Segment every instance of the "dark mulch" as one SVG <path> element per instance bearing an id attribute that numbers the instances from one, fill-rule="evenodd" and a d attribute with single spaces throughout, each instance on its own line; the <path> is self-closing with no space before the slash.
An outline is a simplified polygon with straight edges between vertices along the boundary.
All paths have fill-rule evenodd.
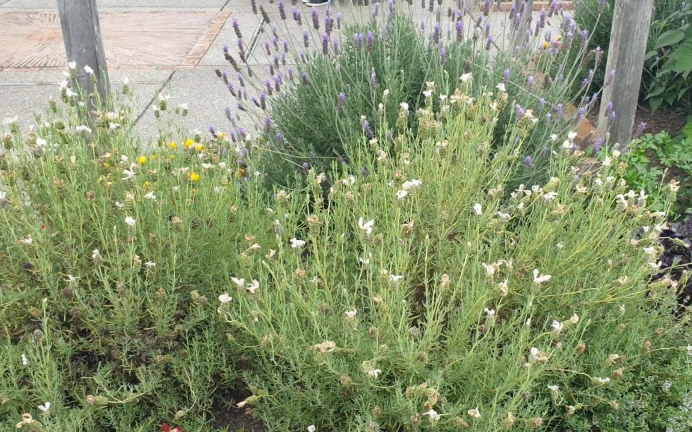
<path id="1" fill-rule="evenodd" d="M 238 408 L 235 404 L 244 400 L 252 395 L 241 378 L 238 378 L 235 383 L 235 388 L 222 394 L 216 395 L 215 400 L 225 402 L 221 403 L 215 403 L 211 411 L 213 418 L 214 427 L 219 431 L 232 432 L 267 432 L 267 429 L 263 423 L 249 414 L 246 408 Z"/>
<path id="2" fill-rule="evenodd" d="M 635 119 L 633 131 L 636 131 L 638 125 L 643 122 L 647 125 L 644 133 L 656 134 L 662 131 L 668 132 L 670 136 L 674 137 L 680 133 L 685 125 L 687 113 L 682 109 L 666 109 L 662 108 L 652 113 L 647 104 L 640 104 L 635 115 Z M 587 117 L 593 125 L 597 125 L 600 106 L 595 106 L 589 113 Z"/>

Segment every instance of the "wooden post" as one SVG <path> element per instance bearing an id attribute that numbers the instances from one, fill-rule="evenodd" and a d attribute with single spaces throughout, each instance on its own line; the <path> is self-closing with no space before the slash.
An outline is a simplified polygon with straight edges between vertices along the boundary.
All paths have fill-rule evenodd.
<path id="1" fill-rule="evenodd" d="M 67 62 L 76 62 L 76 69 L 73 74 L 73 89 L 78 84 L 87 96 L 96 92 L 102 103 L 106 103 L 109 92 L 109 83 L 105 53 L 103 46 L 98 14 L 95 0 L 57 0 L 65 48 L 67 56 Z M 85 70 L 85 66 L 91 68 L 97 80 L 96 89 L 91 75 Z M 96 108 L 96 99 L 91 99 L 91 108 Z"/>
<path id="2" fill-rule="evenodd" d="M 519 48 L 519 52 L 524 51 L 526 47 L 525 45 L 528 41 L 527 31 L 530 29 L 530 25 L 532 20 L 533 6 L 534 0 L 514 0 L 515 9 L 517 14 L 520 14 L 520 21 L 518 26 L 515 25 L 516 21 L 510 23 L 510 24 L 514 30 L 512 39 L 511 37 L 512 44 L 510 48 L 512 53 L 516 53 L 517 46 Z M 522 4 L 526 4 L 525 5 L 522 11 Z"/>
<path id="3" fill-rule="evenodd" d="M 609 143 L 628 146 L 631 141 L 645 57 L 646 49 L 653 10 L 654 0 L 616 0 L 606 67 L 606 84 L 604 88 L 600 108 L 597 135 L 604 138 L 610 132 Z M 614 78 L 610 82 L 610 73 L 614 70 Z M 611 113 L 615 112 L 613 121 Z"/>

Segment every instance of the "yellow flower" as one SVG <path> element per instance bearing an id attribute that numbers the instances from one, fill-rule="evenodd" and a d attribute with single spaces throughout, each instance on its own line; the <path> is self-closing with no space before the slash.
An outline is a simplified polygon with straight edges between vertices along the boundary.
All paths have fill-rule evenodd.
<path id="1" fill-rule="evenodd" d="M 559 35 L 557 38 L 558 41 L 561 41 L 562 39 L 561 35 L 560 37 Z"/>
<path id="2" fill-rule="evenodd" d="M 185 143 L 185 148 L 188 149 L 192 147 L 195 143 L 195 141 L 191 139 L 187 139 Z"/>
<path id="3" fill-rule="evenodd" d="M 147 161 L 147 158 L 143 156 L 140 156 L 138 160 L 140 165 L 145 165 Z"/>
<path id="4" fill-rule="evenodd" d="M 223 131 L 220 135 L 220 136 L 222 139 L 226 138 L 227 134 L 224 132 Z"/>
<path id="5" fill-rule="evenodd" d="M 142 186 L 144 190 L 145 190 L 149 188 L 150 184 L 148 181 L 145 181 Z"/>
<path id="6" fill-rule="evenodd" d="M 111 166 L 110 165 L 109 163 L 105 163 L 104 162 L 103 167 L 107 168 Z"/>
<path id="7" fill-rule="evenodd" d="M 172 143 L 168 143 L 170 144 L 168 145 L 170 149 L 175 149 L 177 148 L 177 144 L 174 142 L 170 142 Z"/>
<path id="8" fill-rule="evenodd" d="M 171 155 L 170 158 L 171 159 L 175 159 L 175 155 Z"/>
<path id="9" fill-rule="evenodd" d="M 190 173 L 190 180 L 194 182 L 196 182 L 200 180 L 200 175 L 194 171 Z"/>
<path id="10" fill-rule="evenodd" d="M 155 154 L 151 156 L 151 160 L 153 160 L 157 159 L 159 155 L 157 154 Z"/>
<path id="11" fill-rule="evenodd" d="M 546 49 L 549 47 L 549 42 L 544 42 L 543 44 L 543 48 Z"/>
<path id="12" fill-rule="evenodd" d="M 196 150 L 201 152 L 202 151 L 206 148 L 205 147 L 204 145 L 197 145 L 196 148 Z"/>

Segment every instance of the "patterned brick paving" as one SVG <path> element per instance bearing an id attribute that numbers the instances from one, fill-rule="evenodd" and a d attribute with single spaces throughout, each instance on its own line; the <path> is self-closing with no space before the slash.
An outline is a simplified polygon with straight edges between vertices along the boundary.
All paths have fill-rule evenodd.
<path id="1" fill-rule="evenodd" d="M 115 69 L 192 69 L 198 64 L 230 16 L 229 12 L 114 12 L 100 14 L 100 21 L 108 65 Z M 32 71 L 46 69 L 65 69 L 66 61 L 60 23 L 57 13 L 41 12 L 0 13 L 0 71 Z"/>

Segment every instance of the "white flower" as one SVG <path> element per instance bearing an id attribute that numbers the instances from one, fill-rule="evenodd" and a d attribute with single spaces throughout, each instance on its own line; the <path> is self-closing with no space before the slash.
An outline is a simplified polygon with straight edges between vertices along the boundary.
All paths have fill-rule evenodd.
<path id="1" fill-rule="evenodd" d="M 402 184 L 402 188 L 407 191 L 413 189 L 420 187 L 422 185 L 422 181 L 418 179 L 412 179 L 408 181 L 406 181 Z"/>
<path id="2" fill-rule="evenodd" d="M 177 108 L 181 110 L 185 111 L 189 110 L 189 106 L 188 103 L 181 103 L 183 104 L 179 104 Z"/>
<path id="3" fill-rule="evenodd" d="M 64 280 L 70 284 L 74 284 L 79 278 L 71 275 L 67 275 L 66 279 Z"/>
<path id="4" fill-rule="evenodd" d="M 256 280 L 253 279 L 252 282 L 247 284 L 246 289 L 246 290 L 252 294 L 255 294 L 256 292 L 259 288 L 260 287 L 260 283 Z"/>
<path id="5" fill-rule="evenodd" d="M 154 192 L 152 191 L 144 195 L 144 198 L 147 199 L 152 200 L 156 200 L 156 196 Z"/>
<path id="6" fill-rule="evenodd" d="M 358 222 L 360 229 L 365 230 L 368 236 L 372 233 L 374 222 L 374 220 L 365 221 L 363 217 L 360 217 Z"/>
<path id="7" fill-rule="evenodd" d="M 404 102 L 403 102 L 399 104 L 401 105 L 400 106 L 402 110 L 407 111 L 409 110 L 409 106 L 408 103 Z"/>
<path id="8" fill-rule="evenodd" d="M 241 288 L 245 286 L 245 280 L 242 278 L 238 279 L 234 277 L 231 277 L 231 279 L 237 286 Z"/>
<path id="9" fill-rule="evenodd" d="M 526 320 L 525 325 L 526 327 L 530 328 L 531 324 L 531 317 L 530 317 Z"/>
<path id="10" fill-rule="evenodd" d="M 51 404 L 50 402 L 45 402 L 44 405 L 39 405 L 38 408 L 40 410 L 43 412 L 47 412 L 50 410 Z"/>
<path id="11" fill-rule="evenodd" d="M 129 216 L 128 215 L 125 219 L 125 223 L 131 227 L 134 227 L 136 223 L 136 220 L 133 218 Z"/>
<path id="12" fill-rule="evenodd" d="M 555 385 L 547 385 L 548 389 L 552 392 L 557 392 L 559 390 L 559 386 Z"/>
<path id="13" fill-rule="evenodd" d="M 484 308 L 484 310 L 488 317 L 494 317 L 496 313 L 497 312 L 493 309 Z"/>
<path id="14" fill-rule="evenodd" d="M 687 348 L 687 355 L 692 356 L 692 345 L 688 345 Z"/>
<path id="15" fill-rule="evenodd" d="M 502 222 L 506 222 L 510 220 L 511 216 L 509 213 L 505 213 L 497 211 L 496 214 L 501 220 Z"/>
<path id="16" fill-rule="evenodd" d="M 610 166 L 611 164 L 611 159 L 610 157 L 606 157 L 602 163 L 602 166 Z"/>
<path id="17" fill-rule="evenodd" d="M 626 306 L 624 304 L 620 304 L 622 305 L 619 305 L 619 310 L 621 314 L 624 314 L 626 311 Z"/>
<path id="18" fill-rule="evenodd" d="M 571 131 L 568 134 L 568 139 L 571 140 L 572 140 L 578 136 L 577 132 Z"/>
<path id="19" fill-rule="evenodd" d="M 310 425 L 309 427 L 308 425 L 307 431 L 310 432 L 314 432 L 316 431 L 316 427 L 314 425 Z"/>
<path id="20" fill-rule="evenodd" d="M 297 239 L 298 238 L 292 238 L 291 240 L 290 238 L 291 246 L 294 249 L 299 249 L 306 245 L 306 241 Z"/>
<path id="21" fill-rule="evenodd" d="M 551 325 L 555 331 L 558 335 L 560 334 L 564 326 L 564 324 L 556 320 L 553 320 L 552 325 Z"/>
<path id="22" fill-rule="evenodd" d="M 1 190 L 0 191 L 0 201 L 4 200 L 6 197 L 6 192 Z"/>
<path id="23" fill-rule="evenodd" d="M 347 318 L 349 319 L 353 319 L 355 318 L 357 314 L 357 311 L 354 307 L 354 309 L 347 311 L 344 313 Z"/>
<path id="24" fill-rule="evenodd" d="M 36 139 L 36 145 L 40 147 L 46 146 L 47 145 L 47 141 L 46 140 L 39 137 L 39 138 Z"/>
<path id="25" fill-rule="evenodd" d="M 549 192 L 545 194 L 544 193 L 544 198 L 545 202 L 550 203 L 555 200 L 555 199 L 558 195 L 558 193 L 556 192 Z"/>
<path id="26" fill-rule="evenodd" d="M 422 414 L 429 416 L 431 422 L 435 422 L 437 421 L 442 417 L 434 410 L 432 409 Z"/>
<path id="27" fill-rule="evenodd" d="M 124 77 L 123 79 L 123 83 L 124 85 L 128 85 L 129 83 L 129 79 L 128 77 Z"/>
<path id="28" fill-rule="evenodd" d="M 505 281 L 499 283 L 498 286 L 499 287 L 501 291 L 503 296 L 507 296 L 508 294 L 508 282 L 507 280 L 503 280 Z"/>
<path id="29" fill-rule="evenodd" d="M 464 83 L 468 81 L 468 80 L 472 78 L 472 73 L 464 73 L 466 74 L 462 74 L 460 78 L 460 81 Z"/>
<path id="30" fill-rule="evenodd" d="M 232 301 L 232 297 L 227 294 L 229 293 L 224 293 L 220 295 L 219 295 L 218 299 L 223 305 Z"/>
<path id="31" fill-rule="evenodd" d="M 92 131 L 89 127 L 84 125 L 80 125 L 75 128 L 75 131 L 79 133 L 85 132 L 87 133 L 91 133 Z"/>
<path id="32" fill-rule="evenodd" d="M 398 284 L 399 281 L 403 279 L 404 276 L 402 275 L 390 275 L 389 277 L 389 281 L 395 284 Z"/>
<path id="33" fill-rule="evenodd" d="M 22 363 L 24 366 L 28 366 L 30 363 L 26 355 L 24 353 L 22 354 L 21 355 Z"/>
<path id="34" fill-rule="evenodd" d="M 558 138 L 558 135 L 556 134 L 551 134 L 550 137 L 551 141 L 555 142 Z"/>
<path id="35" fill-rule="evenodd" d="M 87 74 L 92 75 L 94 74 L 94 70 L 90 67 L 87 65 L 85 65 L 84 68 L 84 70 Z"/>
<path id="36" fill-rule="evenodd" d="M 147 261 L 146 263 L 145 261 L 145 267 L 150 268 L 152 268 L 156 267 L 156 263 L 151 261 Z"/>
<path id="37" fill-rule="evenodd" d="M 407 191 L 402 189 L 403 190 L 398 190 L 396 194 L 398 200 L 402 200 L 403 199 L 408 195 L 408 192 Z"/>
<path id="38" fill-rule="evenodd" d="M 608 377 L 604 378 L 597 377 L 593 379 L 599 384 L 603 385 L 608 383 L 612 380 Z"/>
<path id="39" fill-rule="evenodd" d="M 559 249 L 564 249 L 565 245 L 564 246 L 564 242 L 560 242 L 556 244 L 556 247 Z"/>
<path id="40" fill-rule="evenodd" d="M 499 91 L 500 92 L 505 92 L 506 90 L 505 84 L 503 83 L 499 83 L 496 87 Z"/>
<path id="41" fill-rule="evenodd" d="M 69 69 L 74 70 L 76 69 L 76 62 L 74 61 L 70 61 L 69 63 L 68 61 L 68 65 Z"/>
<path id="42" fill-rule="evenodd" d="M 580 318 L 576 313 L 568 320 L 573 324 L 577 324 L 579 322 Z"/>
<path id="43" fill-rule="evenodd" d="M 481 414 L 478 408 L 475 408 L 468 410 L 468 415 L 476 419 L 480 419 L 481 418 Z"/>
<path id="44" fill-rule="evenodd" d="M 478 203 L 476 203 L 475 205 L 474 203 L 473 210 L 475 215 L 482 215 L 483 213 L 482 209 L 482 205 Z"/>
<path id="45" fill-rule="evenodd" d="M 132 168 L 129 170 L 124 170 L 123 173 L 126 176 L 121 179 L 123 180 L 129 180 L 133 178 L 136 174 L 136 172 Z"/>
<path id="46" fill-rule="evenodd" d="M 430 98 L 432 94 L 432 91 L 428 90 L 424 91 L 423 90 L 423 94 L 426 98 Z"/>
<path id="47" fill-rule="evenodd" d="M 483 261 L 482 265 L 485 269 L 487 273 L 488 276 L 493 276 L 495 273 L 496 269 L 496 265 L 492 264 L 487 264 L 484 262 Z"/>
<path id="48" fill-rule="evenodd" d="M 382 369 L 373 369 L 367 372 L 368 376 L 372 378 L 378 378 L 382 371 L 380 370 Z"/>
<path id="49" fill-rule="evenodd" d="M 101 258 L 101 255 L 99 250 L 98 249 L 94 249 L 92 252 L 92 256 L 91 254 L 92 259 L 96 259 Z"/>
<path id="50" fill-rule="evenodd" d="M 126 206 L 123 203 L 119 202 L 116 201 L 115 204 L 118 209 L 122 209 Z"/>
<path id="51" fill-rule="evenodd" d="M 533 272 L 534 279 L 534 283 L 539 284 L 549 281 L 552 277 L 551 275 L 540 275 L 538 269 L 534 269 Z"/>

